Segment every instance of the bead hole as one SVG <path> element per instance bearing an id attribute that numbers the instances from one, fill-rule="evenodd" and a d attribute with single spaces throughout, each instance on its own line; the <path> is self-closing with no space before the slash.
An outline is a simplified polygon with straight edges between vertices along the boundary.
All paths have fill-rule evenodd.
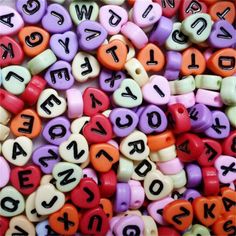
<path id="1" fill-rule="evenodd" d="M 184 113 L 184 109 L 182 108 L 178 108 L 178 113 L 183 114 Z"/>
<path id="2" fill-rule="evenodd" d="M 141 75 L 141 69 L 139 68 L 138 67 L 135 71 L 135 73 L 139 75 L 140 73 Z"/>

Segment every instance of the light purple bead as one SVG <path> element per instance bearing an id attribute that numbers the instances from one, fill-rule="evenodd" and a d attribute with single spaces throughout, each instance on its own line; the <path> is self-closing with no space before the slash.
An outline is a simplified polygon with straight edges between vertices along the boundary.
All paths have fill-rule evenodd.
<path id="1" fill-rule="evenodd" d="M 43 130 L 42 134 L 45 139 L 45 140 L 54 145 L 59 145 L 63 142 L 67 140 L 70 136 L 71 135 L 70 128 L 70 122 L 66 117 L 60 116 L 62 117 L 57 117 L 49 121 L 45 126 Z"/>
<path id="2" fill-rule="evenodd" d="M 46 15 L 42 18 L 42 25 L 44 29 L 51 33 L 62 33 L 67 31 L 71 29 L 72 27 L 72 21 L 68 12 L 62 5 L 58 4 L 55 3 L 48 6 Z"/>
<path id="3" fill-rule="evenodd" d="M 192 164 L 187 164 L 185 167 L 185 169 L 187 177 L 188 182 L 187 183 L 187 187 L 193 188 L 199 186 L 201 183 L 202 179 L 202 175 L 201 168 L 196 164 L 194 164 L 190 163 Z"/>
<path id="4" fill-rule="evenodd" d="M 172 20 L 166 17 L 162 16 L 159 20 L 155 26 L 154 26 L 149 38 L 149 42 L 155 43 L 160 46 L 163 45 L 171 33 L 172 32 L 173 24 Z"/>
<path id="5" fill-rule="evenodd" d="M 17 10 L 21 15 L 25 22 L 29 23 L 30 24 L 35 24 L 39 22 L 40 22 L 46 11 L 47 5 L 47 1 L 45 0 L 17 0 L 16 4 L 16 8 Z"/>
<path id="6" fill-rule="evenodd" d="M 153 132 L 162 132 L 166 129 L 167 125 L 167 119 L 165 113 L 158 107 L 154 105 L 148 105 L 143 111 L 139 118 L 140 118 L 139 123 L 139 129 L 146 134 L 149 134 Z"/>
<path id="7" fill-rule="evenodd" d="M 74 78 L 71 73 L 71 66 L 68 62 L 62 61 L 58 61 L 52 65 L 47 71 L 45 75 L 45 79 L 50 86 L 51 87 L 58 90 L 64 90 L 68 89 L 73 86 L 74 82 Z"/>
<path id="8" fill-rule="evenodd" d="M 116 108 L 112 110 L 109 116 L 109 118 L 113 126 L 113 132 L 119 137 L 124 137 L 128 135 L 133 132 L 136 127 L 138 123 L 139 119 L 136 113 L 129 109 L 125 108 Z"/>
<path id="9" fill-rule="evenodd" d="M 85 20 L 80 23 L 77 28 L 77 32 L 79 40 L 79 46 L 82 50 L 89 51 L 97 49 L 100 45 L 102 45 L 105 40 L 107 37 L 107 32 L 103 26 L 99 23 L 95 21 L 87 20 Z"/>
<path id="10" fill-rule="evenodd" d="M 131 110 L 135 111 L 135 112 L 138 116 L 139 117 L 140 117 L 142 113 L 146 107 L 147 106 L 141 106 L 137 107 Z"/>
<path id="11" fill-rule="evenodd" d="M 212 125 L 213 121 L 212 114 L 208 107 L 206 105 L 202 104 L 197 104 L 195 105 L 189 109 L 189 115 L 191 123 L 191 128 L 193 132 L 202 132 L 209 128 Z"/>
<path id="12" fill-rule="evenodd" d="M 231 47 L 236 41 L 236 31 L 234 28 L 228 21 L 224 20 L 220 20 L 216 22 L 215 22 L 213 26 L 212 31 L 208 39 L 209 42 L 212 47 L 217 48 L 224 48 Z"/>
<path id="13" fill-rule="evenodd" d="M 184 199 L 190 201 L 188 202 L 192 202 L 195 198 L 202 196 L 201 195 L 197 190 L 192 189 L 188 189 L 184 192 L 183 197 Z"/>
<path id="14" fill-rule="evenodd" d="M 102 69 L 102 70 L 99 76 L 99 85 L 102 90 L 106 92 L 113 92 L 117 89 L 118 89 L 121 83 L 126 77 L 125 78 L 125 73 L 121 71 L 113 71 L 105 69 Z"/>
<path id="15" fill-rule="evenodd" d="M 64 60 L 69 62 L 72 61 L 76 54 L 78 50 L 78 43 L 77 36 L 74 32 L 70 31 L 68 31 L 63 34 L 55 34 L 51 36 L 49 44 L 50 44 L 50 47 L 55 54 L 59 59 Z"/>
<path id="16" fill-rule="evenodd" d="M 182 63 L 182 54 L 178 52 L 172 51 L 168 51 L 166 54 L 166 64 L 164 76 L 166 79 L 171 81 L 174 80 L 178 79 L 180 70 Z"/>
<path id="17" fill-rule="evenodd" d="M 205 132 L 205 134 L 209 137 L 216 139 L 222 139 L 228 137 L 230 132 L 230 125 L 229 121 L 227 117 L 224 112 L 218 111 L 212 111 L 213 122 L 212 126 L 208 128 Z"/>
<path id="18" fill-rule="evenodd" d="M 58 153 L 58 146 L 50 145 L 46 145 L 38 148 L 33 152 L 32 159 L 34 163 L 35 164 L 39 166 L 44 174 L 51 174 L 54 166 L 61 160 Z"/>
<path id="19" fill-rule="evenodd" d="M 130 201 L 131 191 L 128 183 L 117 183 L 116 188 L 116 194 L 114 204 L 114 211 L 118 213 L 127 211 L 128 210 L 130 205 Z"/>

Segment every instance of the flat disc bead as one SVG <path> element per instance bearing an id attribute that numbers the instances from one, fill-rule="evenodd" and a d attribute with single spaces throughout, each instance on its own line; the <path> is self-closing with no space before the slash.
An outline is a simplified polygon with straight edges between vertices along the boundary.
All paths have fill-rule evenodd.
<path id="1" fill-rule="evenodd" d="M 83 112 L 83 105 L 84 107 L 82 95 L 80 91 L 80 90 L 73 88 L 66 91 L 68 115 L 69 118 L 77 118 L 82 116 Z"/>
<path id="2" fill-rule="evenodd" d="M 28 67 L 32 74 L 34 75 L 38 74 L 50 66 L 57 61 L 57 59 L 55 55 L 51 49 L 47 49 L 32 59 L 28 62 Z"/>

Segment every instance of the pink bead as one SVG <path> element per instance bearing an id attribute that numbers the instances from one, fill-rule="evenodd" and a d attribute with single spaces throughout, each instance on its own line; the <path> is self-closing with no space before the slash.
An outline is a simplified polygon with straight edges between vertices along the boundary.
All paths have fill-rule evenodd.
<path id="1" fill-rule="evenodd" d="M 168 175 L 173 175 L 179 173 L 183 168 L 184 167 L 182 163 L 179 159 L 180 158 L 175 158 L 171 160 L 166 162 L 157 162 L 157 166 L 163 174 Z"/>
<path id="2" fill-rule="evenodd" d="M 159 20 L 162 14 L 162 10 L 161 6 L 157 3 L 155 3 L 150 0 L 144 0 L 146 1 L 140 0 L 136 0 L 134 5 L 133 10 L 132 16 L 134 23 L 138 25 L 139 27 L 144 28 L 151 26 Z"/>
<path id="3" fill-rule="evenodd" d="M 131 191 L 130 202 L 130 209 L 139 209 L 142 205 L 144 201 L 145 197 L 144 189 L 139 181 L 131 180 L 129 180 L 128 183 L 130 187 Z"/>
<path id="4" fill-rule="evenodd" d="M 119 144 L 114 140 L 112 139 L 107 142 L 108 143 L 118 149 L 119 149 Z"/>
<path id="5" fill-rule="evenodd" d="M 181 103 L 187 108 L 188 108 L 192 107 L 195 103 L 195 97 L 194 92 L 189 93 L 175 96 L 171 96 L 170 99 L 170 100 L 168 104 L 169 105 L 177 103 Z"/>
<path id="6" fill-rule="evenodd" d="M 221 99 L 220 94 L 219 92 L 211 91 L 203 89 L 198 89 L 196 95 L 196 101 L 197 103 L 201 103 L 209 106 L 218 107 L 222 107 L 223 105 L 223 103 Z"/>
<path id="7" fill-rule="evenodd" d="M 92 178 L 97 184 L 98 182 L 98 180 L 95 170 L 91 168 L 84 168 L 83 171 L 83 177 L 87 177 Z"/>
<path id="8" fill-rule="evenodd" d="M 174 199 L 170 197 L 166 197 L 166 198 L 156 201 L 153 202 L 149 204 L 147 208 L 148 212 L 156 222 L 162 225 L 166 225 L 167 224 L 163 218 L 162 215 L 162 211 L 166 205 L 174 201 Z"/>
<path id="9" fill-rule="evenodd" d="M 152 75 L 149 80 L 142 88 L 142 92 L 144 100 L 150 103 L 157 105 L 163 105 L 168 103 L 170 98 L 170 89 L 169 84 L 166 78 L 162 76 L 156 75 Z"/>
<path id="10" fill-rule="evenodd" d="M 72 119 L 73 118 L 77 118 L 82 116 L 83 114 L 83 102 L 82 95 L 80 91 L 80 90 L 73 88 L 72 89 L 68 89 L 66 92 L 67 101 L 68 109 L 68 117 Z"/>
<path id="11" fill-rule="evenodd" d="M 8 182 L 10 177 L 10 167 L 7 161 L 1 156 L 0 157 L 0 171 L 1 175 L 0 180 L 0 188 L 4 187 Z"/>
<path id="12" fill-rule="evenodd" d="M 128 20 L 128 16 L 127 11 L 123 8 L 119 6 L 113 5 L 104 5 L 106 6 L 102 6 L 99 11 L 99 20 L 101 24 L 107 31 L 109 35 L 114 35 L 119 33 L 121 29 L 122 25 L 124 25 Z"/>
<path id="13" fill-rule="evenodd" d="M 145 33 L 140 27 L 133 23 L 129 21 L 124 25 L 123 25 L 121 29 L 121 33 L 131 41 L 136 48 L 140 49 L 144 47 L 148 42 L 148 38 Z"/>

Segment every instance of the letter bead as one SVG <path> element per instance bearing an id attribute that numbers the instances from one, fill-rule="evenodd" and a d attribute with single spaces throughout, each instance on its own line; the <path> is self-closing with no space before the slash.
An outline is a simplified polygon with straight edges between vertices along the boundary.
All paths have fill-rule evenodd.
<path id="1" fill-rule="evenodd" d="M 158 200 L 162 199 L 170 194 L 173 189 L 173 183 L 172 179 L 168 176 L 162 174 L 160 171 L 156 170 L 154 171 L 152 171 L 147 174 L 144 180 L 144 188 L 146 197 L 150 200 Z"/>
<path id="2" fill-rule="evenodd" d="M 149 154 L 149 148 L 147 144 L 147 136 L 143 133 L 139 131 L 136 130 L 127 136 L 128 137 L 123 138 L 120 144 L 120 150 L 122 154 L 132 160 L 139 161 L 147 158 Z"/>
<path id="3" fill-rule="evenodd" d="M 13 187 L 11 186 L 7 186 L 3 188 L 0 193 L 0 206 L 1 216 L 11 217 L 14 216 L 21 214 L 24 210 L 25 206 L 25 202 L 23 197 L 21 193 Z"/>

